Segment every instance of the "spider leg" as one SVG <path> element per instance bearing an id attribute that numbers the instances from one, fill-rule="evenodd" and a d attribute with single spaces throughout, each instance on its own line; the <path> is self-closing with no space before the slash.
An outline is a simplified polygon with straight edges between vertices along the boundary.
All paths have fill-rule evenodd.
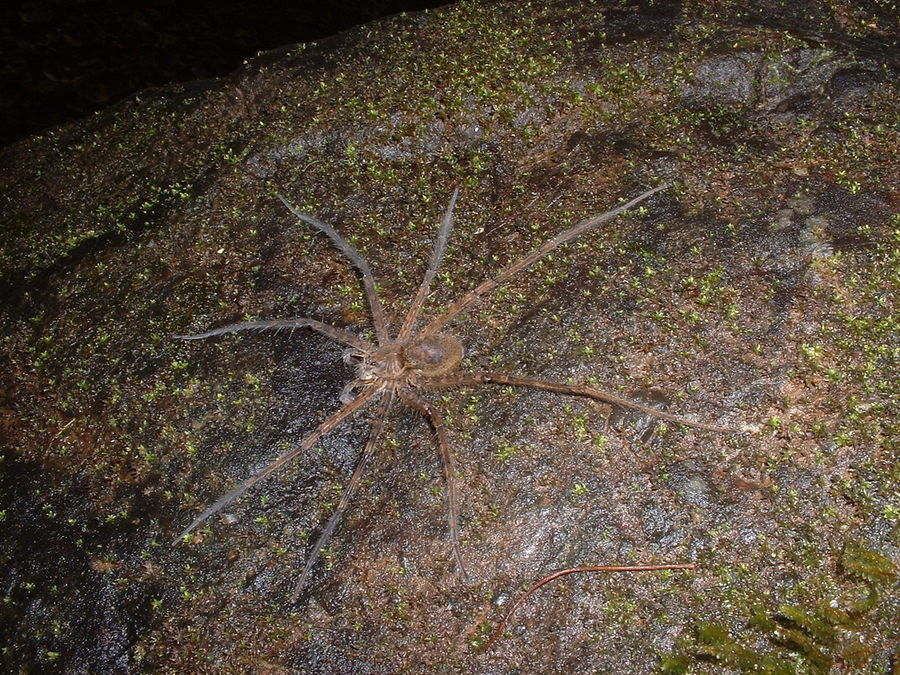
<path id="1" fill-rule="evenodd" d="M 427 418 L 435 431 L 447 490 L 447 513 L 451 546 L 454 558 L 461 574 L 464 578 L 467 576 L 459 548 L 458 517 L 458 496 L 455 478 L 455 465 L 448 441 L 446 429 L 443 418 L 438 409 L 427 400 L 419 395 L 409 388 L 398 389 L 398 394 L 405 403 Z"/>
<path id="2" fill-rule="evenodd" d="M 532 377 L 481 371 L 483 372 L 461 373 L 440 378 L 436 378 L 423 382 L 422 386 L 435 387 L 460 386 L 486 384 L 509 385 L 536 389 L 589 398 L 645 413 L 660 419 L 666 420 L 694 428 L 725 433 L 739 433 L 739 429 L 698 422 L 664 412 L 628 399 L 622 398 L 598 389 L 581 385 L 574 385 L 538 379 Z"/>
<path id="3" fill-rule="evenodd" d="M 290 319 L 253 321 L 227 325 L 201 333 L 188 335 L 172 335 L 173 338 L 184 340 L 197 340 L 224 334 L 248 330 L 254 330 L 259 331 L 289 329 L 307 327 L 328 337 L 340 343 L 363 351 L 368 353 L 374 350 L 374 346 L 370 343 L 345 330 L 324 323 L 313 319 L 299 317 Z"/>
<path id="4" fill-rule="evenodd" d="M 365 469 L 374 454 L 375 445 L 382 432 L 385 420 L 393 401 L 393 391 L 387 390 L 375 414 L 366 445 L 349 482 L 336 508 L 312 549 L 291 597 L 291 602 L 296 602 L 314 565 L 319 558 L 323 549 L 327 546 L 335 530 L 357 489 Z"/>
<path id="5" fill-rule="evenodd" d="M 299 219 L 314 227 L 328 236 L 336 246 L 356 267 L 360 271 L 365 291 L 371 311 L 374 326 L 379 344 L 385 344 L 389 341 L 389 337 L 384 310 L 377 296 L 374 277 L 367 262 L 352 245 L 331 226 L 313 217 L 299 211 L 287 201 L 285 197 L 278 194 L 280 201 Z"/>
<path id="6" fill-rule="evenodd" d="M 356 398 L 343 406 L 324 421 L 312 432 L 308 435 L 293 449 L 280 456 L 255 474 L 238 485 L 204 510 L 186 529 L 173 540 L 173 545 L 210 517 L 231 503 L 247 490 L 289 462 L 303 452 L 308 450 L 325 434 L 368 402 L 379 391 L 374 386 L 362 391 Z"/>
<path id="7" fill-rule="evenodd" d="M 399 332 L 397 339 L 402 341 L 407 339 L 414 326 L 431 284 L 437 272 L 446 249 L 453 222 L 453 211 L 459 191 L 455 189 L 439 228 L 427 270 L 415 297 L 412 302 Z"/>
<path id="8" fill-rule="evenodd" d="M 507 267 L 496 276 L 485 281 L 450 304 L 444 312 L 428 323 L 420 333 L 422 337 L 438 333 L 450 321 L 469 307 L 481 296 L 486 294 L 503 284 L 516 274 L 547 255 L 559 246 L 572 240 L 603 223 L 608 221 L 660 191 L 670 187 L 669 182 L 647 191 L 619 207 L 606 212 L 583 220 L 549 240 L 528 255 Z"/>

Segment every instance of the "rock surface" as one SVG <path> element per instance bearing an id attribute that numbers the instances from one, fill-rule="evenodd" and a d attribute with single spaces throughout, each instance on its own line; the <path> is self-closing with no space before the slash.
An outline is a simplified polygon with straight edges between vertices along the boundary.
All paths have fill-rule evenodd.
<path id="1" fill-rule="evenodd" d="M 897 637 L 898 596 L 880 595 L 837 640 L 815 632 L 816 654 L 751 632 L 753 611 L 843 602 L 866 589 L 845 562 L 848 545 L 898 558 L 897 379 L 898 180 L 897 82 L 892 63 L 862 38 L 829 39 L 755 7 L 761 19 L 697 6 L 615 9 L 592 3 L 463 3 L 440 10 L 392 18 L 330 39 L 262 55 L 227 79 L 147 91 L 102 113 L 2 150 L 3 239 L 2 516 L 4 670 L 8 672 L 123 673 L 651 672 L 660 667 L 704 670 L 729 661 L 704 650 L 702 622 L 715 621 L 765 657 L 886 672 Z M 430 396 L 446 417 L 462 495 L 461 529 L 468 579 L 454 573 L 447 537 L 443 485 L 431 431 L 413 411 L 394 412 L 366 481 L 306 592 L 292 605 L 292 586 L 363 445 L 372 411 L 364 412 L 176 546 L 170 542 L 204 506 L 288 448 L 338 406 L 341 389 L 353 376 L 338 346 L 315 334 L 231 335 L 186 344 L 170 337 L 246 319 L 310 316 L 363 334 L 370 324 L 355 271 L 327 241 L 284 211 L 276 192 L 345 233 L 370 261 L 395 328 L 424 271 L 436 225 L 455 186 L 461 191 L 450 249 L 425 312 L 429 314 L 570 224 L 666 179 L 676 184 L 635 211 L 568 245 L 484 300 L 451 326 L 468 350 L 466 366 L 592 384 L 680 415 L 743 429 L 734 436 L 693 430 L 555 394 L 499 388 L 450 389 Z M 488 654 L 476 650 L 518 593 L 548 572 L 573 565 L 695 562 L 694 574 L 574 575 L 533 595 Z M 869 25 L 852 5 L 843 17 L 852 27 Z"/>

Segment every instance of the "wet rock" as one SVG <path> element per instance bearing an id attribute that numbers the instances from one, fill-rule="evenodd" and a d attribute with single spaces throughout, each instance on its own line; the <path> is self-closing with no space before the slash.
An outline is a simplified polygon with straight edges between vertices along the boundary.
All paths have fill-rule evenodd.
<path id="1" fill-rule="evenodd" d="M 691 460 L 686 460 L 670 467 L 668 484 L 671 489 L 675 490 L 682 499 L 688 503 L 696 506 L 707 507 L 711 505 L 713 498 L 713 489 L 706 475 L 706 471 L 696 462 Z"/>
<path id="2" fill-rule="evenodd" d="M 690 640 L 697 621 L 713 616 L 744 627 L 756 602 L 780 603 L 795 579 L 815 589 L 850 536 L 865 531 L 868 545 L 888 551 L 895 511 L 888 407 L 894 386 L 890 344 L 896 335 L 892 264 L 896 85 L 878 51 L 858 51 L 858 40 L 827 43 L 774 21 L 757 26 L 698 8 L 609 10 L 574 2 L 526 8 L 514 3 L 460 3 L 440 10 L 389 19 L 325 41 L 265 54 L 223 80 L 144 91 L 98 115 L 21 142 L 0 152 L 2 332 L 0 382 L 4 667 L 7 672 L 468 672 L 651 672 L 676 641 Z M 433 431 L 414 410 L 393 410 L 356 496 L 297 602 L 289 600 L 311 548 L 339 502 L 369 433 L 373 410 L 367 407 L 174 546 L 172 542 L 205 507 L 292 447 L 339 408 L 341 391 L 357 374 L 342 359 L 343 347 L 303 328 L 277 334 L 230 334 L 188 342 L 171 338 L 254 318 L 310 317 L 374 340 L 359 276 L 327 239 L 289 214 L 276 195 L 334 226 L 369 260 L 395 333 L 418 286 L 449 195 L 460 187 L 451 244 L 422 310 L 426 317 L 566 228 L 664 180 L 675 184 L 628 215 L 603 224 L 483 297 L 446 329 L 464 342 L 467 369 L 508 372 L 603 389 L 607 402 L 498 385 L 422 391 L 444 417 L 459 490 L 461 550 L 469 576 L 457 575 L 448 540 L 444 475 Z M 569 565 L 697 562 L 694 574 L 579 576 L 534 595 L 490 654 L 476 653 L 500 607 L 491 597 L 509 598 L 554 569 Z M 632 396 L 664 413 L 743 430 L 733 434 L 699 430 L 645 412 L 624 414 L 614 399 Z M 858 628 L 879 664 L 897 640 L 896 624 L 869 619 Z M 755 477 L 753 490 L 735 489 L 743 476 Z"/>

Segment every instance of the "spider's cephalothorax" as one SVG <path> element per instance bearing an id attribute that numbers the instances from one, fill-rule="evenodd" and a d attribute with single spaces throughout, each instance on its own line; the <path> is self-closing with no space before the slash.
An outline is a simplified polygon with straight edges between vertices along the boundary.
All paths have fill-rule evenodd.
<path id="1" fill-rule="evenodd" d="M 729 433 L 737 430 L 678 417 L 592 387 L 568 384 L 500 372 L 461 370 L 464 350 L 460 340 L 441 331 L 448 323 L 467 309 L 476 301 L 555 249 L 627 210 L 669 186 L 661 185 L 608 212 L 582 220 L 448 305 L 414 334 L 423 304 L 445 251 L 452 225 L 457 192 L 453 196 L 442 220 L 424 278 L 395 337 L 390 336 L 384 310 L 376 293 L 374 278 L 367 263 L 351 244 L 330 226 L 297 210 L 279 195 L 280 199 L 295 216 L 326 234 L 359 271 L 370 308 L 375 336 L 374 343 L 346 330 L 309 318 L 276 319 L 231 324 L 199 334 L 175 336 L 181 339 L 198 339 L 245 330 L 274 330 L 307 327 L 348 347 L 347 358 L 357 362 L 357 377 L 344 388 L 340 398 L 343 405 L 290 450 L 224 495 L 200 514 L 178 538 L 185 536 L 212 515 L 224 508 L 249 488 L 315 445 L 322 436 L 369 403 L 379 401 L 362 455 L 336 509 L 310 552 L 294 593 L 297 597 L 322 550 L 326 546 L 360 481 L 367 464 L 372 457 L 387 414 L 398 399 L 424 416 L 434 429 L 447 489 L 447 514 L 452 552 L 459 571 L 463 571 L 457 524 L 458 508 L 454 464 L 442 415 L 422 392 L 440 387 L 494 384 L 532 388 L 594 399 L 695 428 Z"/>
<path id="2" fill-rule="evenodd" d="M 390 386 L 397 383 L 405 377 L 407 370 L 400 353 L 400 345 L 392 343 L 368 353 L 359 354 L 355 355 L 358 360 L 357 367 L 357 378 L 360 384 L 370 384 L 378 382 L 382 386 Z"/>
<path id="3" fill-rule="evenodd" d="M 464 352 L 461 342 L 455 336 L 440 334 L 421 336 L 403 342 L 395 341 L 370 353 L 351 351 L 347 353 L 350 359 L 357 361 L 357 379 L 360 384 L 376 383 L 382 388 L 416 384 L 419 376 L 431 377 L 449 374 L 462 363 Z"/>

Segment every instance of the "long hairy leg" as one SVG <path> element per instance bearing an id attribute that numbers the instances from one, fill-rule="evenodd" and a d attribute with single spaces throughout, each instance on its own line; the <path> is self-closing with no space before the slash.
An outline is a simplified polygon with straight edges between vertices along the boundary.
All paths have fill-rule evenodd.
<path id="1" fill-rule="evenodd" d="M 416 295 L 411 304 L 398 335 L 398 340 L 402 341 L 408 338 L 414 326 L 431 284 L 436 274 L 445 253 L 453 223 L 453 211 L 458 195 L 458 187 L 454 191 L 440 226 L 425 275 Z"/>
<path id="2" fill-rule="evenodd" d="M 377 296 L 374 277 L 367 262 L 352 245 L 331 226 L 311 216 L 298 211 L 283 195 L 277 194 L 279 200 L 299 219 L 314 227 L 328 236 L 337 247 L 356 267 L 361 272 L 363 284 L 370 308 L 378 342 L 381 345 L 387 344 L 389 337 L 384 310 Z"/>
<path id="3" fill-rule="evenodd" d="M 376 443 L 383 430 L 385 420 L 393 401 L 393 391 L 387 390 L 375 414 L 366 445 L 349 482 L 336 508 L 312 549 L 291 597 L 291 601 L 295 602 L 299 596 L 314 565 L 329 542 L 335 530 L 357 489 L 366 467 L 373 456 Z"/>
<path id="4" fill-rule="evenodd" d="M 435 432 L 444 475 L 447 494 L 447 514 L 452 552 L 461 575 L 467 577 L 459 547 L 458 518 L 458 496 L 455 477 L 455 463 L 451 452 L 443 418 L 438 409 L 425 399 L 409 388 L 398 390 L 399 395 L 404 402 L 424 416 L 430 423 Z"/>
<path id="5" fill-rule="evenodd" d="M 208 507 L 180 534 L 173 541 L 173 545 L 210 517 L 231 503 L 247 490 L 289 462 L 303 452 L 308 450 L 325 434 L 368 402 L 378 391 L 376 387 L 371 387 L 364 390 L 354 399 L 343 406 L 319 425 L 315 430 L 308 435 L 293 449 L 280 456 L 271 463 L 221 497 L 214 503 Z"/>
<path id="6" fill-rule="evenodd" d="M 525 257 L 510 265 L 494 277 L 486 280 L 456 300 L 442 313 L 425 326 L 419 336 L 425 336 L 437 333 L 450 321 L 470 306 L 480 297 L 492 291 L 521 271 L 544 257 L 559 246 L 572 240 L 603 223 L 608 221 L 660 191 L 670 187 L 669 182 L 647 191 L 623 205 L 599 215 L 593 216 L 583 220 L 549 240 Z"/>
<path id="7" fill-rule="evenodd" d="M 262 331 L 271 330 L 279 331 L 287 329 L 292 330 L 298 328 L 307 327 L 328 337 L 342 344 L 353 347 L 368 354 L 375 349 L 374 345 L 345 330 L 324 323 L 313 319 L 299 317 L 282 320 L 265 320 L 245 322 L 227 325 L 196 334 L 184 335 L 172 335 L 174 339 L 189 340 L 197 340 L 224 334 L 248 330 Z"/>
<path id="8" fill-rule="evenodd" d="M 740 429 L 698 422 L 664 412 L 651 407 L 609 393 L 595 388 L 582 385 L 574 385 L 544 380 L 532 377 L 482 371 L 483 372 L 461 373 L 440 378 L 433 378 L 423 383 L 422 386 L 433 387 L 464 386 L 486 384 L 507 385 L 530 388 L 589 398 L 612 404 L 620 407 L 639 411 L 664 420 L 703 430 L 726 433 L 738 433 Z"/>

